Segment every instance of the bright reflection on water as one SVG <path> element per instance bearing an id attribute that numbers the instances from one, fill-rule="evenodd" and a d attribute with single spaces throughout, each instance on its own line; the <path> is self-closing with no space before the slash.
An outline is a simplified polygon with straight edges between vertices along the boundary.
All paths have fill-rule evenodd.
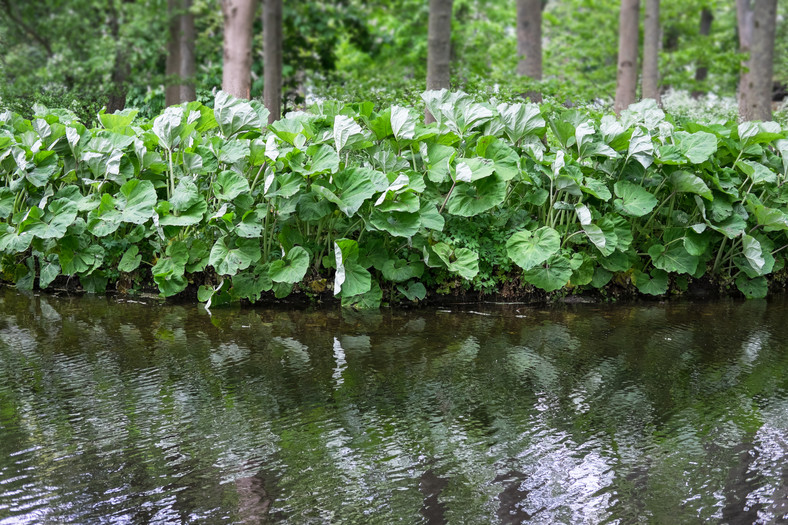
<path id="1" fill-rule="evenodd" d="M 519 307 L 400 311 L 361 314 L 341 311 L 215 310 L 210 318 L 202 308 L 118 301 L 104 298 L 29 296 L 5 289 L 0 290 L 0 523 L 392 523 L 777 523 L 788 519 L 788 299 L 741 303 L 577 306 L 543 310 Z"/>

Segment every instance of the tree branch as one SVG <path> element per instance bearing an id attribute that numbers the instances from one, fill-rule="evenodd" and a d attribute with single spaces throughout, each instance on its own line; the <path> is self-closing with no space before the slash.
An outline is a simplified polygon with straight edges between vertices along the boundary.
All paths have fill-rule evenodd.
<path id="1" fill-rule="evenodd" d="M 16 23 L 18 27 L 43 46 L 47 52 L 47 56 L 52 56 L 53 52 L 51 46 L 47 40 L 40 35 L 32 28 L 28 25 L 18 16 L 14 13 L 13 8 L 9 0 L 2 0 L 2 4 L 5 6 L 5 10 L 12 21 Z"/>

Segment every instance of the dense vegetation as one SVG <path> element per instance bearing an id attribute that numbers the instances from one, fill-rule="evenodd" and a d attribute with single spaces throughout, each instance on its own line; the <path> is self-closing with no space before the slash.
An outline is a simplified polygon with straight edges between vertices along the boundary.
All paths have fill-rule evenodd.
<path id="1" fill-rule="evenodd" d="M 220 92 L 210 108 L 198 102 L 168 108 L 150 121 L 133 111 L 99 115 L 100 127 L 88 130 L 69 111 L 40 108 L 32 121 L 7 111 L 0 115 L 0 249 L 2 278 L 25 290 L 76 278 L 86 291 L 132 291 L 153 281 L 164 297 L 180 294 L 193 282 L 202 301 L 260 300 L 267 293 L 281 298 L 296 290 L 309 294 L 332 292 L 346 305 L 375 306 L 383 301 L 422 300 L 426 294 L 509 289 L 516 295 L 536 290 L 565 294 L 603 288 L 611 282 L 655 296 L 682 290 L 697 278 L 734 286 L 748 297 L 765 297 L 770 283 L 784 278 L 788 198 L 788 133 L 776 123 L 709 124 L 672 121 L 650 100 L 631 107 L 621 118 L 535 104 L 478 102 L 465 93 L 427 92 L 423 100 L 438 122 L 425 127 L 422 115 L 410 107 L 323 102 L 267 126 L 267 111 L 258 102 L 235 99 Z"/>

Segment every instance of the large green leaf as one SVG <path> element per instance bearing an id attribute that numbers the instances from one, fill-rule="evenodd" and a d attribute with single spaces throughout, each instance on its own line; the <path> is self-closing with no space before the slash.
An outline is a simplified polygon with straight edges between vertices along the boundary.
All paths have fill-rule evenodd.
<path id="1" fill-rule="evenodd" d="M 531 134 L 540 136 L 544 134 L 546 125 L 545 121 L 540 112 L 539 106 L 535 104 L 525 104 L 521 103 L 509 104 L 505 103 L 498 105 L 497 110 L 504 125 L 504 129 L 506 134 L 512 143 L 517 143 L 526 136 Z"/>
<path id="2" fill-rule="evenodd" d="M 615 200 L 616 208 L 622 213 L 634 217 L 640 217 L 652 211 L 657 204 L 657 200 L 650 192 L 639 186 L 628 181 L 618 181 L 614 186 L 614 193 L 620 198 Z"/>
<path id="3" fill-rule="evenodd" d="M 137 269 L 141 262 L 142 257 L 139 253 L 139 248 L 135 245 L 131 245 L 124 253 L 118 265 L 118 270 L 122 272 L 131 272 Z"/>
<path id="4" fill-rule="evenodd" d="M 710 201 L 713 200 L 713 194 L 706 184 L 698 177 L 686 171 L 676 171 L 670 175 L 670 181 L 674 191 L 679 192 L 692 193 L 697 194 Z"/>
<path id="5" fill-rule="evenodd" d="M 684 156 L 693 164 L 701 164 L 710 158 L 717 150 L 717 137 L 710 133 L 702 131 L 691 134 L 679 131 L 674 134 L 674 138 L 678 140 L 680 149 Z"/>
<path id="6" fill-rule="evenodd" d="M 157 200 L 157 196 L 152 182 L 147 180 L 131 179 L 122 186 L 119 193 L 116 197 L 116 208 L 121 211 L 120 221 L 135 224 L 143 224 L 152 217 Z"/>
<path id="7" fill-rule="evenodd" d="M 214 267 L 217 274 L 224 275 L 235 275 L 238 271 L 246 269 L 252 264 L 257 262 L 261 257 L 260 243 L 259 239 L 230 238 L 226 235 L 219 238 L 214 245 L 211 250 L 209 258 L 209 264 Z"/>
<path id="8" fill-rule="evenodd" d="M 539 288 L 549 292 L 559 289 L 566 285 L 569 281 L 573 273 L 569 259 L 558 254 L 555 254 L 544 263 L 528 270 L 523 273 L 523 278 L 529 283 Z"/>
<path id="9" fill-rule="evenodd" d="M 360 295 L 369 291 L 371 287 L 371 274 L 358 263 L 359 249 L 357 241 L 349 239 L 341 239 L 334 242 L 334 246 L 335 264 L 336 268 L 334 286 L 334 295 L 340 295 L 343 297 L 350 297 Z"/>
<path id="10" fill-rule="evenodd" d="M 773 171 L 762 164 L 761 163 L 748 160 L 739 161 L 738 165 L 744 174 L 748 176 L 755 184 L 766 183 L 775 183 L 777 180 L 777 176 Z"/>
<path id="11" fill-rule="evenodd" d="M 334 176 L 334 185 L 333 189 L 322 184 L 316 184 L 312 187 L 315 192 L 337 205 L 342 212 L 349 217 L 354 216 L 366 200 L 371 198 L 380 188 L 381 183 L 384 189 L 388 186 L 388 179 L 381 173 L 368 168 L 353 168 L 341 171 Z"/>
<path id="12" fill-rule="evenodd" d="M 370 224 L 378 230 L 385 231 L 394 236 L 399 237 L 411 237 L 416 234 L 421 226 L 420 214 L 417 212 L 413 213 L 405 212 L 381 212 L 375 209 L 370 216 Z"/>
<path id="13" fill-rule="evenodd" d="M 421 262 L 411 262 L 407 260 L 399 258 L 389 259 L 383 264 L 382 271 L 383 277 L 387 280 L 395 282 L 403 282 L 413 278 L 418 278 L 422 276 L 424 269 L 424 264 Z"/>
<path id="14" fill-rule="evenodd" d="M 77 216 L 77 205 L 73 201 L 63 198 L 51 202 L 47 206 L 46 212 L 42 217 L 39 208 L 33 206 L 28 215 L 28 219 L 23 222 L 21 230 L 29 233 L 36 237 L 44 239 L 58 239 L 64 236 L 68 227 L 73 223 Z"/>
<path id="15" fill-rule="evenodd" d="M 750 235 L 745 234 L 741 236 L 743 245 L 742 248 L 743 253 L 750 266 L 757 272 L 762 272 L 766 263 L 761 245 L 759 241 Z"/>
<path id="16" fill-rule="evenodd" d="M 214 193 L 217 199 L 224 201 L 230 201 L 234 199 L 242 193 L 248 193 L 250 189 L 248 180 L 241 174 L 235 171 L 229 170 L 224 170 L 217 175 L 216 180 L 213 185 Z"/>
<path id="17" fill-rule="evenodd" d="M 335 118 L 333 131 L 335 144 L 337 152 L 341 153 L 346 146 L 351 145 L 363 138 L 363 132 L 361 127 L 350 117 L 343 115 L 337 115 Z"/>
<path id="18" fill-rule="evenodd" d="M 507 184 L 497 174 L 493 175 L 472 183 L 457 183 L 448 201 L 447 210 L 450 214 L 468 217 L 475 216 L 501 204 L 505 200 Z"/>
<path id="19" fill-rule="evenodd" d="M 667 292 L 668 286 L 668 274 L 665 270 L 655 269 L 648 273 L 637 270 L 633 273 L 633 282 L 640 292 L 649 295 L 663 295 Z"/>
<path id="20" fill-rule="evenodd" d="M 547 226 L 544 226 L 532 232 L 527 230 L 518 232 L 510 237 L 506 244 L 507 254 L 512 261 L 525 270 L 528 270 L 545 262 L 559 250 L 561 242 L 560 237 L 557 231 Z"/>
<path id="21" fill-rule="evenodd" d="M 433 251 L 443 262 L 450 271 L 457 273 L 465 279 L 470 280 L 474 278 L 479 272 L 479 267 L 478 265 L 479 257 L 478 253 L 466 248 L 460 248 L 454 249 L 445 243 L 441 242 L 432 246 Z"/>
<path id="22" fill-rule="evenodd" d="M 305 276 L 309 266 L 309 254 L 305 249 L 300 246 L 294 246 L 286 255 L 283 259 L 277 260 L 271 263 L 269 271 L 269 276 L 274 283 L 288 283 L 292 284 L 300 282 Z"/>
<path id="23" fill-rule="evenodd" d="M 260 299 L 262 292 L 271 290 L 274 285 L 269 275 L 269 263 L 262 265 L 257 265 L 241 272 L 232 277 L 232 294 L 240 298 L 244 298 L 254 303 Z"/>
<path id="24" fill-rule="evenodd" d="M 748 299 L 761 299 L 766 297 L 768 293 L 768 283 L 765 277 L 758 277 L 754 279 L 750 279 L 745 275 L 740 275 L 736 280 L 736 286 L 744 295 Z"/>
<path id="25" fill-rule="evenodd" d="M 165 109 L 163 113 L 154 119 L 152 126 L 152 130 L 154 134 L 158 139 L 160 146 L 168 150 L 172 150 L 174 146 L 178 144 L 184 115 L 184 107 L 171 106 Z"/>
<path id="26" fill-rule="evenodd" d="M 172 207 L 171 213 L 159 218 L 159 221 L 162 226 L 188 226 L 200 223 L 208 208 L 204 198 L 200 194 L 195 184 L 190 180 L 182 178 L 169 201 Z"/>
<path id="27" fill-rule="evenodd" d="M 666 247 L 660 244 L 656 244 L 649 248 L 648 252 L 655 267 L 670 272 L 694 274 L 697 268 L 699 260 L 697 256 L 690 255 L 681 243 L 674 243 Z"/>
<path id="28" fill-rule="evenodd" d="M 221 132 L 227 138 L 231 137 L 243 131 L 259 129 L 266 125 L 269 113 L 267 109 L 263 107 L 258 103 L 255 105 L 249 101 L 237 98 L 223 91 L 219 91 L 216 96 L 214 102 L 214 116 Z"/>

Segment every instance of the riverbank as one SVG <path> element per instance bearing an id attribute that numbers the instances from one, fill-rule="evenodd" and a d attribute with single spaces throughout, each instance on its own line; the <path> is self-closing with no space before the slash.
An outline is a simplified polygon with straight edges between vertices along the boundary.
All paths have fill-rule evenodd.
<path id="1" fill-rule="evenodd" d="M 438 303 L 455 298 L 547 301 L 576 296 L 608 301 L 645 295 L 661 298 L 699 292 L 760 298 L 784 287 L 788 233 L 788 132 L 775 122 L 702 124 L 673 119 L 649 100 L 632 106 L 619 117 L 536 104 L 478 102 L 471 94 L 427 91 L 423 99 L 437 122 L 427 125 L 413 108 L 325 102 L 268 125 L 266 110 L 256 101 L 239 100 L 219 92 L 212 108 L 198 103 L 172 107 L 150 121 L 138 119 L 135 111 L 99 115 L 102 126 L 88 130 L 66 111 L 42 109 L 32 122 L 7 112 L 0 114 L 0 279 L 23 289 L 58 287 L 95 293 L 157 292 L 162 296 L 217 304 L 281 300 L 292 295 L 314 303 L 337 300 L 349 308 L 374 308 L 382 304 Z"/>

